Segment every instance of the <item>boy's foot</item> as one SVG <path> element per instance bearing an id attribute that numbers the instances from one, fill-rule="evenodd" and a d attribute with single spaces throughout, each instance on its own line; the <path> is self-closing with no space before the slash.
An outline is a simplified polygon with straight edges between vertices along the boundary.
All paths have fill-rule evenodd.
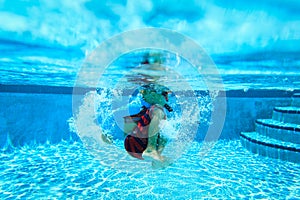
<path id="1" fill-rule="evenodd" d="M 161 156 L 158 152 L 154 150 L 155 151 L 144 151 L 142 155 L 142 156 L 145 160 L 149 160 L 154 161 L 152 160 L 163 162 L 164 160 L 164 156 Z"/>
<path id="2" fill-rule="evenodd" d="M 152 169 L 163 169 L 169 166 L 173 163 L 174 160 L 171 159 L 166 157 L 162 163 L 162 161 L 158 161 L 154 160 L 152 162 Z"/>
<path id="3" fill-rule="evenodd" d="M 112 136 L 105 134 L 101 134 L 101 137 L 102 141 L 108 144 L 112 144 L 113 142 Z"/>

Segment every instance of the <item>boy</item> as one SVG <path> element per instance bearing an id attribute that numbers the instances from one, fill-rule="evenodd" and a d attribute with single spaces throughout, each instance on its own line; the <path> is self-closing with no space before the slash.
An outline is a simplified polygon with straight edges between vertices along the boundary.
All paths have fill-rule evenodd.
<path id="1" fill-rule="evenodd" d="M 143 106 L 141 111 L 138 114 L 125 117 L 125 124 L 133 121 L 136 125 L 131 132 L 125 139 L 124 144 L 125 148 L 130 155 L 139 159 L 149 158 L 160 161 L 164 161 L 164 158 L 161 154 L 165 145 L 167 140 L 160 135 L 159 130 L 159 125 L 161 121 L 166 119 L 166 115 L 163 108 L 166 108 L 170 113 L 173 109 L 167 104 L 168 100 L 168 95 L 169 91 L 165 87 L 158 85 L 150 84 L 142 87 L 140 91 L 147 106 Z"/>

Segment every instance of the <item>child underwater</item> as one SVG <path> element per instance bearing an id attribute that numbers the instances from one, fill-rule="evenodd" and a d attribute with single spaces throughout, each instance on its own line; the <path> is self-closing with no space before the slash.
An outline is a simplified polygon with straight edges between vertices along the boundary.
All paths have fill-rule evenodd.
<path id="1" fill-rule="evenodd" d="M 148 158 L 163 162 L 165 159 L 161 154 L 168 140 L 159 133 L 160 129 L 159 125 L 162 120 L 166 120 L 166 114 L 164 108 L 170 112 L 174 110 L 167 104 L 168 100 L 168 94 L 171 92 L 165 87 L 160 85 L 154 84 L 149 84 L 141 87 L 140 92 L 144 101 L 146 102 L 142 107 L 139 113 L 137 114 L 124 117 L 125 125 L 124 130 L 127 135 L 124 142 L 124 146 L 127 152 L 132 156 L 139 159 L 143 160 Z"/>

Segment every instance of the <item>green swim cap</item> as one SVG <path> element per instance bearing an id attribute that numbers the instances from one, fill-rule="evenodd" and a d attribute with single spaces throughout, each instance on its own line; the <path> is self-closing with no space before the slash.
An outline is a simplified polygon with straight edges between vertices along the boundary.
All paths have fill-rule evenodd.
<path id="1" fill-rule="evenodd" d="M 164 108 L 166 104 L 167 106 L 168 97 L 168 93 L 170 93 L 170 90 L 167 88 L 163 86 L 156 84 L 150 84 L 142 86 L 140 92 L 142 95 L 144 100 L 148 103 L 152 105 L 157 104 L 163 106 Z"/>

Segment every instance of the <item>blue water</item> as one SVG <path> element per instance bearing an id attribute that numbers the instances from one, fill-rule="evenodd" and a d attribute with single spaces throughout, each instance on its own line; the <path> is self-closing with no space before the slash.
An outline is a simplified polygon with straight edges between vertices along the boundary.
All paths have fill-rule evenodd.
<path id="1" fill-rule="evenodd" d="M 300 71 L 299 45 L 299 32 L 300 6 L 297 1 L 272 1 L 266 0 L 262 2 L 229 2 L 225 0 L 218 0 L 210 2 L 202 2 L 192 1 L 186 5 L 179 1 L 151 1 L 147 3 L 139 4 L 129 1 L 103 2 L 85 0 L 78 2 L 63 2 L 55 1 L 51 3 L 44 1 L 36 2 L 10 1 L 6 0 L 0 2 L 0 17 L 2 22 L 0 26 L 0 54 L 1 66 L 0 70 L 1 84 L 27 84 L 73 86 L 79 69 L 84 59 L 88 55 L 102 42 L 125 31 L 148 27 L 165 28 L 176 31 L 192 39 L 206 51 L 213 59 L 222 75 L 226 89 L 240 89 L 259 88 L 292 90 L 300 87 L 298 76 Z"/>
<path id="2" fill-rule="evenodd" d="M 102 166 L 100 161 L 96 159 L 79 143 L 68 144 L 63 142 L 57 145 L 46 145 L 34 147 L 25 146 L 10 154 L 1 154 L 1 195 L 2 199 L 17 198 L 31 199 L 58 198 L 123 199 L 130 199 L 134 198 L 147 199 L 228 199 L 236 198 L 241 199 L 247 198 L 262 199 L 293 199 L 300 196 L 299 183 L 299 165 L 278 160 L 274 160 L 252 154 L 242 147 L 239 141 L 220 141 L 206 157 L 199 153 L 202 144 L 195 142 L 192 146 L 178 161 L 164 170 L 157 170 L 144 173 L 140 171 L 130 173 Z"/>
<path id="3" fill-rule="evenodd" d="M 77 84 L 78 76 L 89 55 L 95 52 L 95 48 L 112 37 L 127 31 L 148 27 L 161 28 L 174 31 L 194 41 L 213 62 L 218 73 L 209 73 L 204 77 L 193 68 L 192 63 L 184 57 L 166 49 L 154 51 L 161 53 L 165 66 L 174 66 L 181 76 L 170 79 L 164 79 L 164 69 L 139 68 L 148 47 L 121 54 L 113 60 L 99 79 L 99 86 L 111 92 L 119 92 L 115 88 L 119 89 L 130 88 L 156 79 L 175 88 L 186 82 L 194 90 L 206 91 L 210 89 L 205 80 L 226 91 L 240 90 L 244 91 L 265 89 L 271 92 L 281 90 L 291 92 L 300 90 L 300 4 L 297 0 L 285 1 L 238 1 L 216 0 L 210 2 L 161 0 L 138 3 L 134 1 L 101 1 L 91 0 L 69 1 L 16 1 L 2 0 L 0 4 L 0 82 L 1 102 L 11 102 L 17 106 L 2 106 L 0 113 L 1 150 L 0 155 L 0 199 L 134 199 L 250 199 L 293 199 L 300 198 L 300 175 L 299 164 L 273 159 L 252 154 L 242 147 L 239 140 L 219 139 L 216 143 L 202 142 L 197 136 L 190 134 L 191 141 L 185 141 L 182 153 L 172 164 L 164 168 L 152 166 L 147 162 L 140 162 L 128 157 L 123 149 L 123 138 L 120 131 L 116 127 L 112 113 L 119 111 L 114 107 L 119 103 L 99 93 L 95 101 L 89 96 L 82 97 L 87 103 L 82 103 L 73 114 L 58 115 L 62 105 L 72 111 L 71 94 L 61 95 L 43 95 L 30 90 L 35 86 L 55 86 L 55 93 L 62 88 L 71 88 L 75 85 L 83 87 L 92 87 L 94 68 L 87 68 L 84 81 Z M 101 130 L 114 137 L 114 144 L 91 150 L 79 137 L 81 133 L 93 134 Z M 195 98 L 202 114 L 197 120 L 206 125 L 210 125 L 210 115 L 213 110 L 211 104 L 215 95 L 208 97 Z M 166 128 L 168 134 L 178 131 L 178 121 L 181 113 L 176 109 L 175 114 L 170 116 Z M 15 94 L 19 98 L 9 99 L 15 96 L 5 93 L 5 86 L 15 86 L 12 92 L 20 92 L 25 94 Z M 89 109 L 89 101 L 96 104 L 95 118 L 85 111 Z M 46 139 L 41 138 L 49 130 L 53 131 L 52 136 Z M 59 116 L 64 119 L 57 124 Z M 61 99 L 61 104 L 52 99 Z M 171 77 L 177 73 L 166 73 Z M 38 111 L 42 112 L 37 115 L 33 113 Z M 64 132 L 58 133 L 55 128 Z M 54 123 L 44 119 L 52 119 Z M 171 155 L 178 155 L 171 151 Z"/>

